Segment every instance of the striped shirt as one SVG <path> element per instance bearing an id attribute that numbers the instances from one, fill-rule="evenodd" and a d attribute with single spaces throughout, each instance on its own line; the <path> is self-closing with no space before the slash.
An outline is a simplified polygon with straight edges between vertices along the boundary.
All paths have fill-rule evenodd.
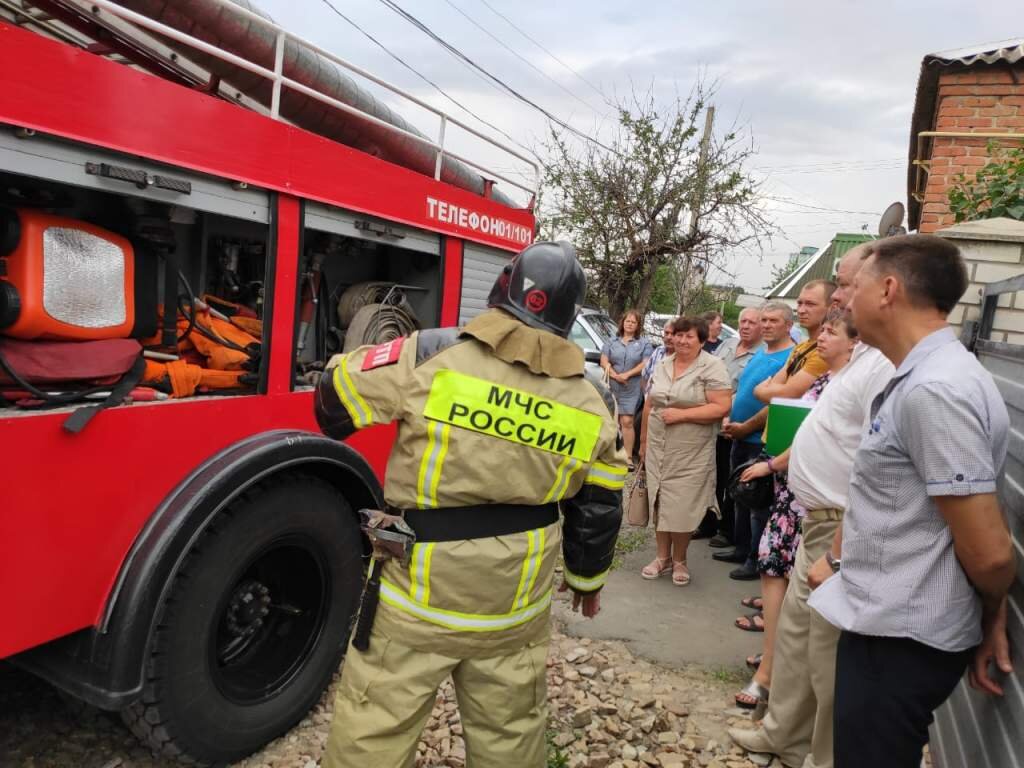
<path id="1" fill-rule="evenodd" d="M 978 644 L 981 640 L 981 601 L 956 557 L 951 532 L 932 497 L 993 494 L 1007 454 L 1009 426 L 1008 412 L 991 376 L 947 327 L 922 339 L 901 364 L 890 382 L 872 404 L 869 425 L 855 456 L 849 494 L 849 506 L 843 521 L 842 569 L 813 593 L 809 604 L 838 628 L 866 635 L 909 638 L 944 651 L 962 651 Z"/>

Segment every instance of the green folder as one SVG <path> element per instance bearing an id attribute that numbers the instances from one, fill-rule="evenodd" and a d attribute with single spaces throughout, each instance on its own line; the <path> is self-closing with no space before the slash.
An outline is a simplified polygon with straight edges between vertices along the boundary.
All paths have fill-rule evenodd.
<path id="1" fill-rule="evenodd" d="M 813 407 L 813 402 L 799 399 L 783 398 L 773 398 L 769 406 L 768 418 L 765 430 L 765 452 L 771 456 L 778 456 L 791 446 L 796 433 L 801 424 Z"/>

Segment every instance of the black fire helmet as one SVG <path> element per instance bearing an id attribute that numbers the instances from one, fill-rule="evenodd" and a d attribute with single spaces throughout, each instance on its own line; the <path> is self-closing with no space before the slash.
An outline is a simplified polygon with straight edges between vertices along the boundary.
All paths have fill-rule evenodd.
<path id="1" fill-rule="evenodd" d="M 576 255 L 575 248 L 568 242 L 536 242 L 519 253 L 500 273 L 488 297 L 488 306 L 506 310 L 531 327 L 551 332 L 564 338 L 568 337 L 577 313 L 584 301 L 586 290 L 586 277 Z"/>

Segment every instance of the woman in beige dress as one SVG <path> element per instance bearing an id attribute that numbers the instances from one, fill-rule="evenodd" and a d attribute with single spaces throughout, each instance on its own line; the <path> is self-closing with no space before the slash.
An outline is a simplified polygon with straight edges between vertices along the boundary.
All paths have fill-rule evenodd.
<path id="1" fill-rule="evenodd" d="M 731 381 L 723 361 L 701 349 L 708 336 L 707 324 L 702 318 L 682 317 L 673 322 L 674 354 L 666 357 L 655 369 L 644 409 L 640 451 L 647 472 L 648 494 L 656 531 L 657 557 L 641 570 L 644 579 L 654 579 L 671 572 L 674 585 L 685 586 L 691 580 L 685 559 L 689 541 L 708 508 L 715 507 L 715 441 L 721 420 L 730 413 L 732 397 Z"/>

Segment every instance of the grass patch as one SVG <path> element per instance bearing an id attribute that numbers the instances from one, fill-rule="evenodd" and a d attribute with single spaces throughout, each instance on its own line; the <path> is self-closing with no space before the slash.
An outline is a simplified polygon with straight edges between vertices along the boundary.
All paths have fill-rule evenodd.
<path id="1" fill-rule="evenodd" d="M 569 759 L 565 752 L 553 742 L 557 732 L 553 729 L 549 729 L 546 734 L 547 748 L 547 768 L 568 768 Z"/>
<path id="2" fill-rule="evenodd" d="M 713 669 L 709 672 L 710 677 L 718 682 L 726 684 L 739 684 L 747 682 L 750 673 L 742 667 L 732 667 L 720 666 Z"/>
<path id="3" fill-rule="evenodd" d="M 623 563 L 623 559 L 625 555 L 638 551 L 644 547 L 648 540 L 646 528 L 638 530 L 621 530 L 617 540 L 611 568 L 613 570 L 618 569 Z"/>

